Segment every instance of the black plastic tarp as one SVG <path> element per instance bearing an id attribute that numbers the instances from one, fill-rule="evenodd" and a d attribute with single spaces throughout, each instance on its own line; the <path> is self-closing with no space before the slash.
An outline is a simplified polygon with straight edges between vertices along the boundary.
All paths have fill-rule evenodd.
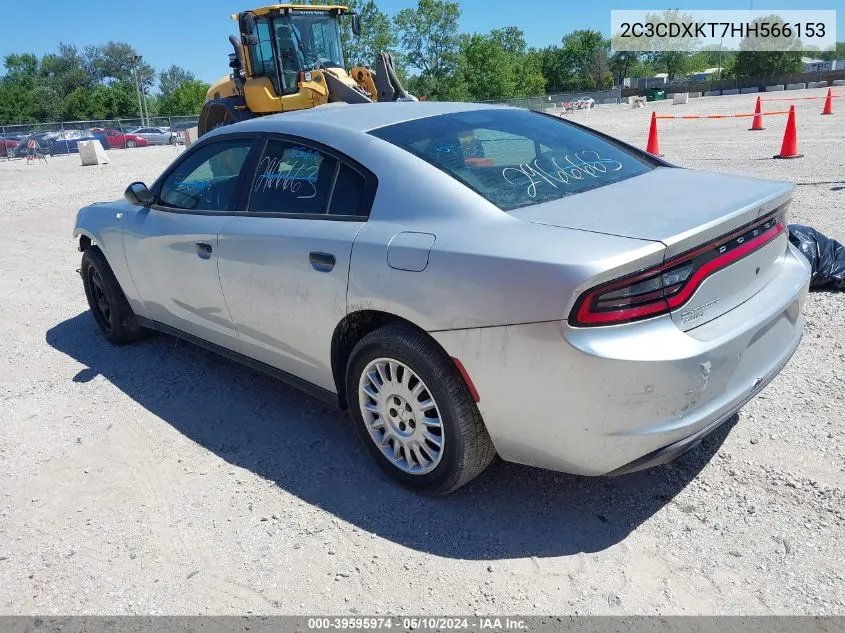
<path id="1" fill-rule="evenodd" d="M 828 290 L 845 291 L 845 247 L 839 242 L 827 237 L 814 229 L 803 225 L 792 224 L 788 226 L 790 242 L 800 250 L 810 263 L 812 268 L 812 274 L 810 288 L 814 290 Z"/>

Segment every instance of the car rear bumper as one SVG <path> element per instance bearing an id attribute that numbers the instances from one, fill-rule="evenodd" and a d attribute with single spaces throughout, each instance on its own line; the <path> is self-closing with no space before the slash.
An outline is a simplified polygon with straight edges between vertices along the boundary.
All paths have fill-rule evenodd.
<path id="1" fill-rule="evenodd" d="M 503 459 L 551 469 L 587 475 L 619 474 L 664 463 L 688 450 L 763 389 L 788 362 L 801 340 L 804 323 L 799 311 L 809 286 L 808 263 L 791 246 L 785 251 L 778 275 L 752 298 L 725 314 L 685 333 L 667 316 L 621 326 L 573 329 L 564 321 L 432 333 L 450 355 L 461 360 L 480 396 L 479 407 L 495 446 Z"/>

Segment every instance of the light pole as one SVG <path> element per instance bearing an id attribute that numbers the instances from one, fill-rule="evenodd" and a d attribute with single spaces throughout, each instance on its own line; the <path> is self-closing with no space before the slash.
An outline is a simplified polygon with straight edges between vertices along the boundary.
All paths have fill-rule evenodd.
<path id="1" fill-rule="evenodd" d="M 721 82 L 722 68 L 722 54 L 723 38 L 720 38 L 719 54 L 718 63 L 718 73 L 719 79 Z"/>
<path id="2" fill-rule="evenodd" d="M 140 77 L 138 66 L 141 60 L 141 56 L 136 54 L 133 58 L 133 71 L 138 99 L 139 107 L 139 112 L 141 119 L 141 125 L 144 126 L 148 124 L 147 121 L 145 97 L 143 89 L 143 84 Z"/>

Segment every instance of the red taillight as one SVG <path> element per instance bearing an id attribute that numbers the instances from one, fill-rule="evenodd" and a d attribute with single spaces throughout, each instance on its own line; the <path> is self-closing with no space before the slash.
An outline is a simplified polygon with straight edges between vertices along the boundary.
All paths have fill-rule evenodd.
<path id="1" fill-rule="evenodd" d="M 686 303 L 706 278 L 764 246 L 785 231 L 785 227 L 778 217 L 772 216 L 766 219 L 671 259 L 659 265 L 598 286 L 585 292 L 578 300 L 568 322 L 574 326 L 591 326 L 617 324 L 644 319 L 671 311 Z"/>

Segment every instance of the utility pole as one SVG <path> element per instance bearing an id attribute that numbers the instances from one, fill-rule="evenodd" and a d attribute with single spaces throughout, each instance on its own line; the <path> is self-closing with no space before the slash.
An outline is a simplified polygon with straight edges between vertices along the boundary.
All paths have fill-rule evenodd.
<path id="1" fill-rule="evenodd" d="M 718 71 L 719 80 L 723 79 L 722 78 L 722 52 L 723 38 L 720 39 L 718 66 L 719 66 Z"/>
<path id="2" fill-rule="evenodd" d="M 146 105 L 146 98 L 138 66 L 142 58 L 139 54 L 133 57 L 133 73 L 135 78 L 136 88 L 138 96 L 141 121 L 141 125 L 145 126 L 149 125 L 149 117 Z"/>
<path id="3" fill-rule="evenodd" d="M 142 101 L 141 96 L 141 92 L 139 84 L 138 75 L 137 65 L 141 57 L 137 55 L 133 57 L 132 69 L 133 77 L 136 89 L 136 95 L 138 99 L 139 111 L 139 115 L 141 119 L 141 126 L 144 127 L 144 113 Z"/>

